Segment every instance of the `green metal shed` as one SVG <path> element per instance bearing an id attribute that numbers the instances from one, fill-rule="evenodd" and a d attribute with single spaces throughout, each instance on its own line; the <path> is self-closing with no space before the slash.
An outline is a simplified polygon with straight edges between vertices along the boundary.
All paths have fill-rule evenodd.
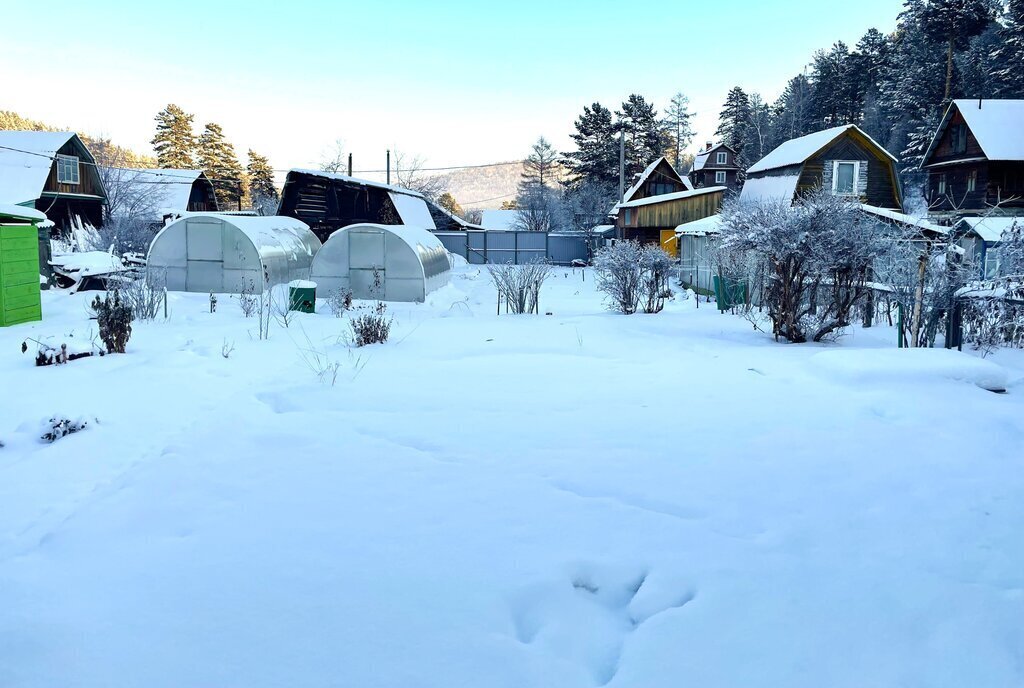
<path id="1" fill-rule="evenodd" d="M 41 308 L 38 224 L 46 220 L 46 216 L 37 210 L 16 205 L 0 204 L 0 327 L 41 320 Z"/>

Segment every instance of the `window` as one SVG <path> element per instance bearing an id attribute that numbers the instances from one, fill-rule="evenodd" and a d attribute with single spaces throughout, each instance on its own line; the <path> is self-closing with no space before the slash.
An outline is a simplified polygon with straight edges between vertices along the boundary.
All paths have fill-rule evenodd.
<path id="1" fill-rule="evenodd" d="M 835 195 L 856 195 L 860 163 L 859 161 L 835 161 L 833 168 L 832 190 Z"/>
<path id="2" fill-rule="evenodd" d="M 632 221 L 632 213 L 631 208 L 625 208 L 624 223 L 626 225 L 630 225 Z"/>
<path id="3" fill-rule="evenodd" d="M 723 165 L 727 164 L 728 160 L 728 152 L 718 152 L 716 157 L 716 161 L 718 165 Z"/>
<path id="4" fill-rule="evenodd" d="M 716 185 L 721 185 L 727 183 L 727 175 L 726 171 L 715 171 L 715 181 Z"/>
<path id="5" fill-rule="evenodd" d="M 985 264 L 984 271 L 986 279 L 996 278 L 1000 276 L 1000 252 L 995 248 L 990 246 L 985 248 Z"/>
<path id="6" fill-rule="evenodd" d="M 940 197 L 945 196 L 947 191 L 947 177 L 945 173 L 939 174 L 937 185 L 937 192 Z"/>
<path id="7" fill-rule="evenodd" d="M 58 155 L 56 160 L 57 168 L 57 183 L 75 185 L 80 184 L 79 158 L 75 156 Z"/>
<path id="8" fill-rule="evenodd" d="M 952 133 L 952 138 L 953 152 L 958 154 L 966 152 L 967 134 L 967 125 L 962 123 L 954 126 Z"/>
<path id="9" fill-rule="evenodd" d="M 973 192 L 976 190 L 977 180 L 977 170 L 973 170 L 968 173 L 967 178 L 967 192 Z"/>

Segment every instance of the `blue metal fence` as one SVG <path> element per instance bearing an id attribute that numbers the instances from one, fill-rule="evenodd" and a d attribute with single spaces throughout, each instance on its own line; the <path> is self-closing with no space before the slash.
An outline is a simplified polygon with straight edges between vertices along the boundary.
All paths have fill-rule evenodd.
<path id="1" fill-rule="evenodd" d="M 578 261 L 588 262 L 601 239 L 595 236 L 577 233 L 555 233 L 523 231 L 470 230 L 453 232 L 435 232 L 435 234 L 449 252 L 463 256 L 471 264 L 501 263 L 524 264 L 542 260 L 561 265 L 568 265 Z"/>

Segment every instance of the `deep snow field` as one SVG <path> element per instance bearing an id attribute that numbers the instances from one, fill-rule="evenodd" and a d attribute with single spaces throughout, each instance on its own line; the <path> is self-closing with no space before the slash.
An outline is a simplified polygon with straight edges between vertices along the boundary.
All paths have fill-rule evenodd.
<path id="1" fill-rule="evenodd" d="M 855 329 L 836 345 L 777 344 L 741 319 L 679 297 L 660 315 L 621 316 L 604 311 L 591 275 L 560 268 L 541 294 L 541 316 L 495 316 L 495 293 L 485 273 L 469 266 L 424 304 L 395 304 L 391 342 L 356 350 L 344 344 L 345 321 L 326 312 L 301 316 L 262 342 L 234 299 L 223 295 L 213 315 L 205 295 L 172 294 L 169 322 L 136 323 L 127 353 L 40 369 L 19 349 L 25 337 L 88 331 L 87 295 L 44 292 L 44 322 L 0 330 L 0 686 L 4 688 L 537 687 L 1019 687 L 1024 685 L 1024 355 L 1004 351 L 983 361 L 970 353 L 895 350 L 891 328 Z M 38 441 L 40 424 L 56 413 L 97 419 L 86 430 L 48 445 Z M 309 348 L 341 363 L 336 384 L 321 382 L 303 360 Z M 1008 377 L 1008 394 L 993 394 L 972 382 L 994 372 Z"/>

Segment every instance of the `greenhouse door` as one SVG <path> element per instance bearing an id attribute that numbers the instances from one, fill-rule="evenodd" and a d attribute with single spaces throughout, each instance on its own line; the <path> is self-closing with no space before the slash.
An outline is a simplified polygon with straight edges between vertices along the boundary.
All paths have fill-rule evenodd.
<path id="1" fill-rule="evenodd" d="M 213 292 L 218 293 L 223 290 L 223 251 L 222 224 L 218 222 L 199 222 L 188 220 L 186 226 L 186 255 L 187 259 L 186 282 L 186 290 L 190 292 Z"/>
<path id="2" fill-rule="evenodd" d="M 385 272 L 384 265 L 385 235 L 383 231 L 364 230 L 349 232 L 350 284 L 354 299 L 380 299 L 384 297 Z"/>

